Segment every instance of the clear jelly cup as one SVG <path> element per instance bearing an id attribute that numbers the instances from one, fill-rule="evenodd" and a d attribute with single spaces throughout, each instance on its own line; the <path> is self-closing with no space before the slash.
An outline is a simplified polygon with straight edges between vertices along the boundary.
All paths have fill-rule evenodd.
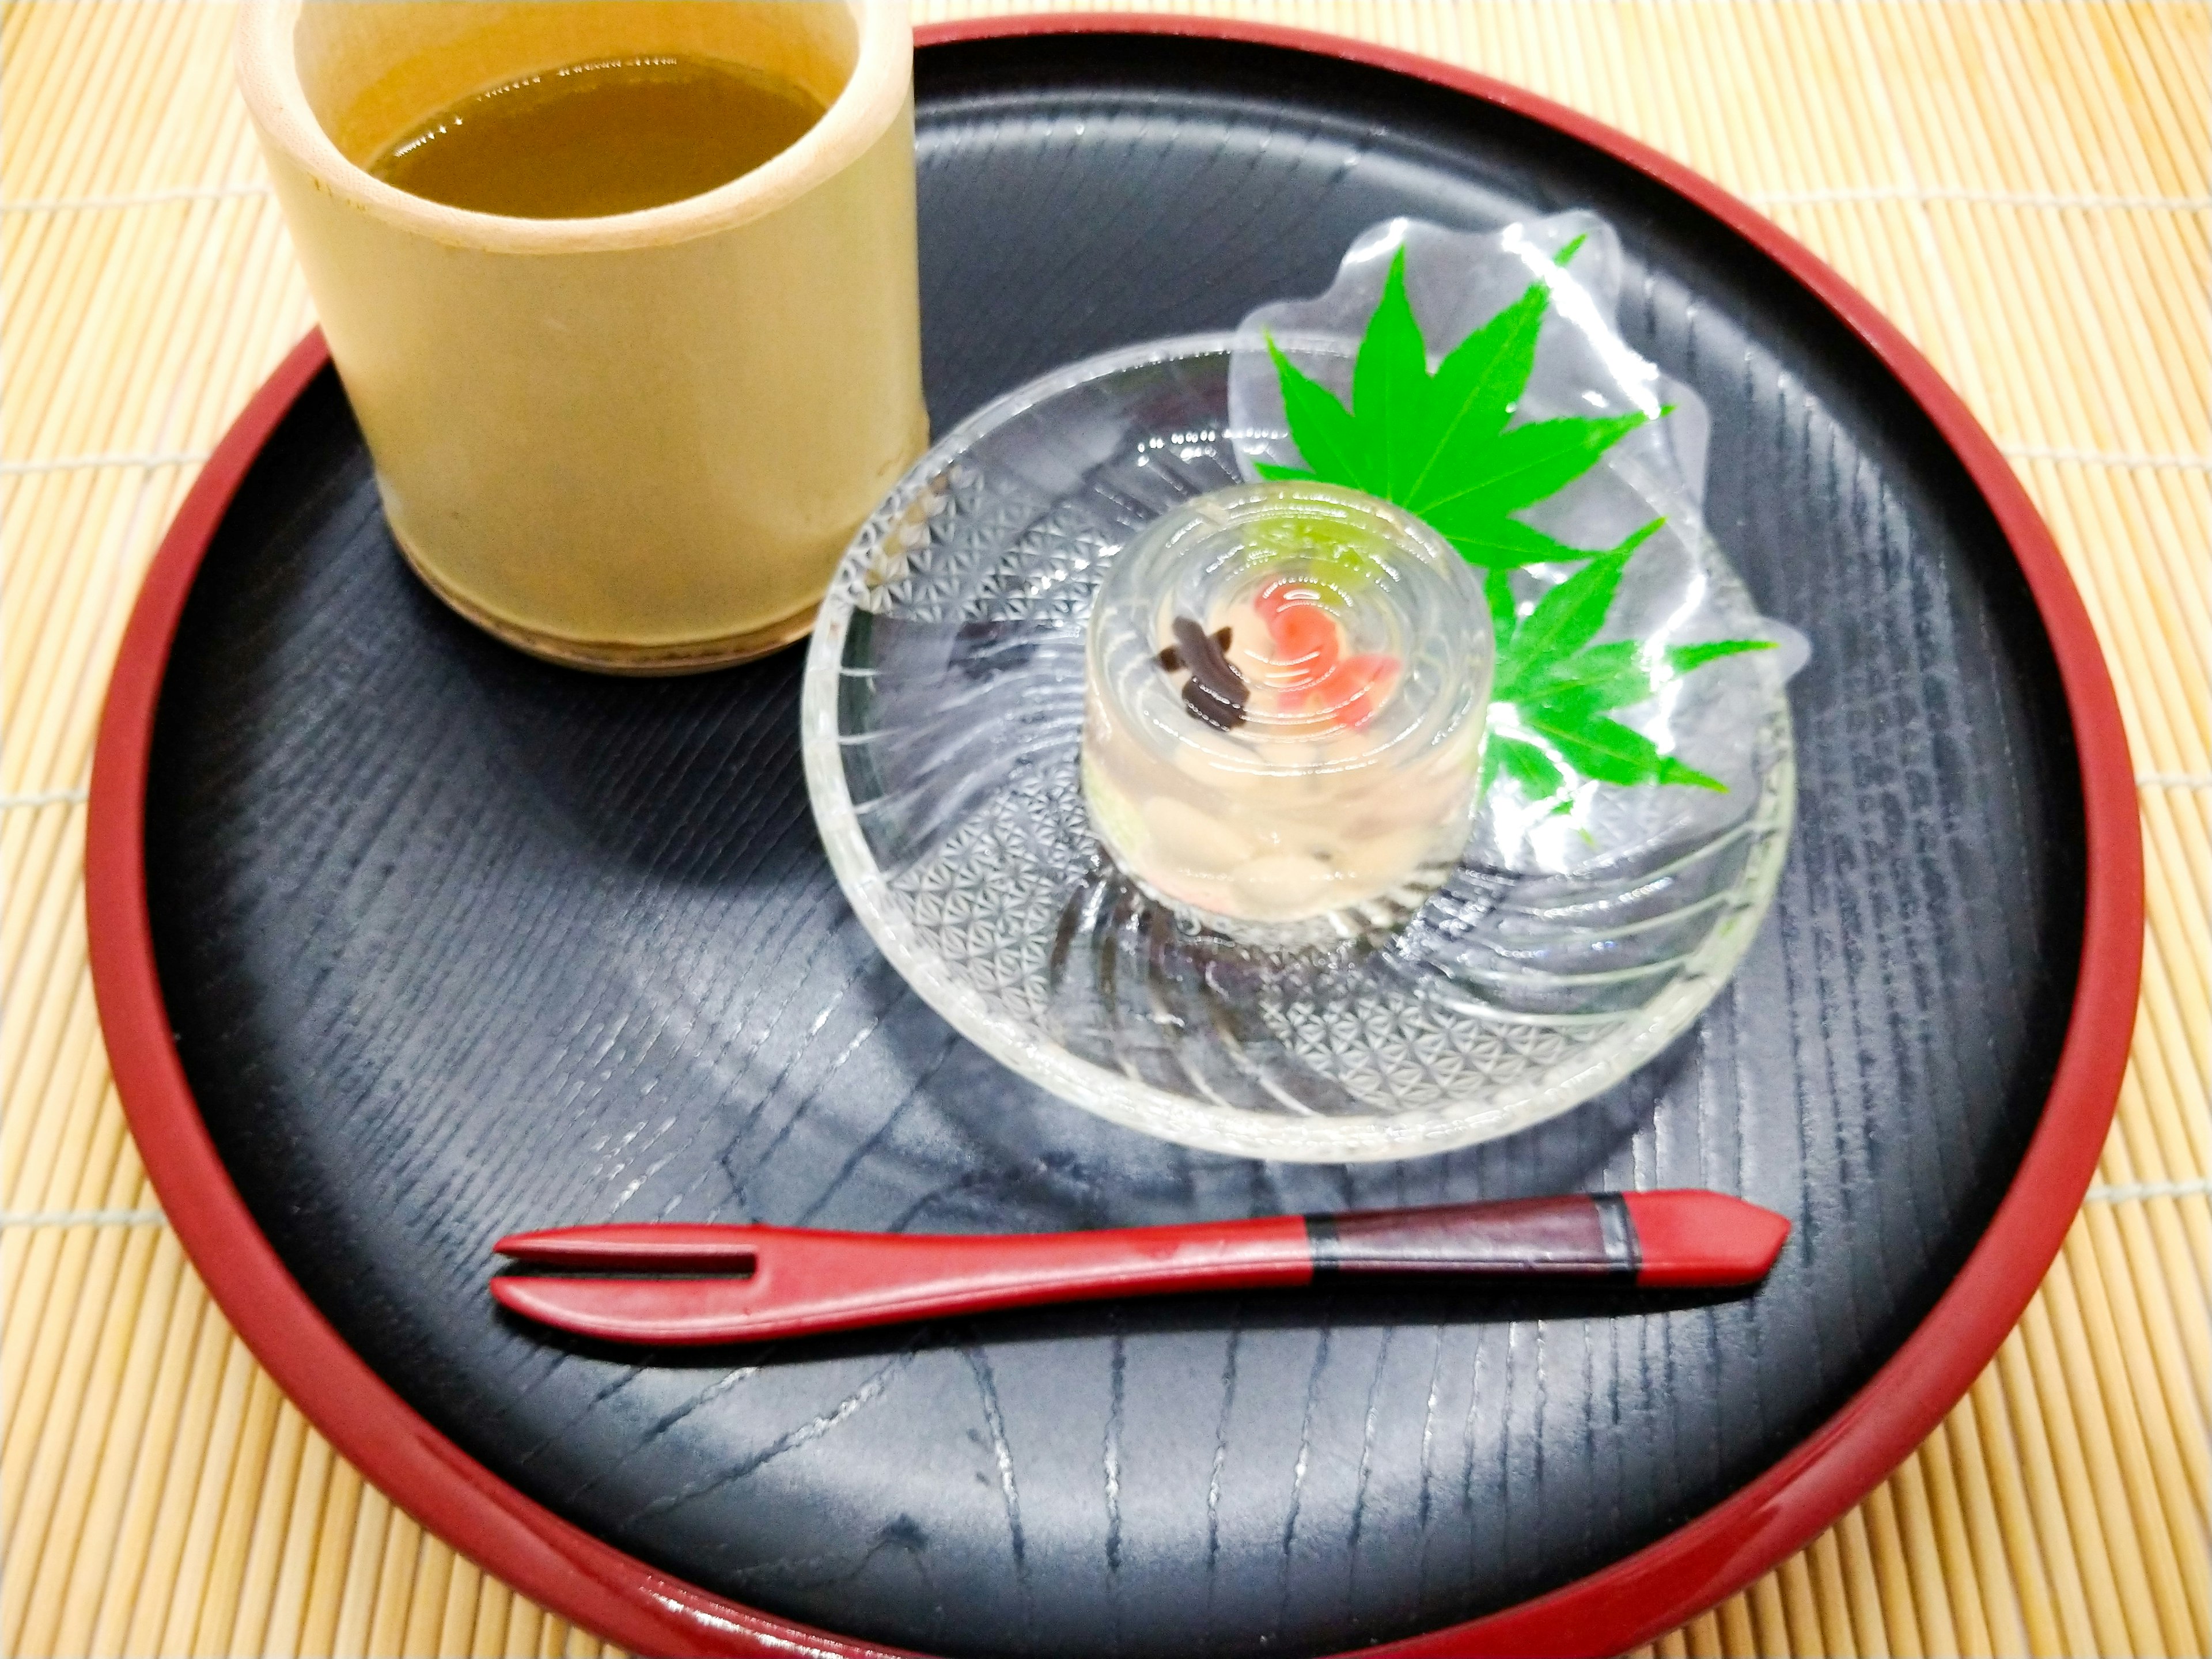
<path id="1" fill-rule="evenodd" d="M 1192 921 L 1245 945 L 1288 948 L 1372 935 L 1401 923 L 1449 877 L 1471 835 L 1494 652 L 1490 619 L 1477 576 L 1455 551 L 1411 514 L 1355 491 L 1305 481 L 1235 486 L 1199 496 L 1151 525 L 1110 566 L 1092 611 L 1086 642 L 1081 786 L 1097 835 L 1114 862 L 1145 892 Z"/>

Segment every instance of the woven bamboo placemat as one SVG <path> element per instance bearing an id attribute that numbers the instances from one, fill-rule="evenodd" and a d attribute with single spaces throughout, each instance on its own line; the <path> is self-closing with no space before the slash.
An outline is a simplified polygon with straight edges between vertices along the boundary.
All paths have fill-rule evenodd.
<path id="1" fill-rule="evenodd" d="M 2208 547 L 2212 542 L 2212 331 L 2208 331 L 2212 6 L 2166 0 L 1369 0 L 1206 7 L 1388 41 L 1526 85 L 1629 131 L 1741 193 L 1828 258 L 1902 325 L 1964 394 L 2014 461 L 2064 549 L 2112 663 L 2139 775 L 2150 904 L 2142 1016 L 2100 1180 L 2021 1326 L 1941 1429 L 1854 1513 L 1755 1587 L 1657 1644 L 1660 1654 L 2205 1653 L 2212 1644 L 2207 1415 L 2212 1402 L 2212 1115 L 2207 1103 L 2212 737 L 2206 674 Z M 483 1576 L 364 1484 L 277 1392 L 215 1310 L 161 1219 L 109 1082 L 86 969 L 81 857 L 89 752 L 106 672 L 141 571 L 203 458 L 252 389 L 313 319 L 228 71 L 231 8 L 215 0 L 24 0 L 0 9 L 0 544 L 4 545 L 0 769 L 0 1653 L 599 1654 L 601 1644 Z M 923 4 L 920 18 L 1018 8 Z"/>

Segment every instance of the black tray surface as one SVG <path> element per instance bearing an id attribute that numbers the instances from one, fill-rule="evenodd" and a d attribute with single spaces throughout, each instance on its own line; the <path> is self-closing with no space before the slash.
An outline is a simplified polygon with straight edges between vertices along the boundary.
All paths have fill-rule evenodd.
<path id="1" fill-rule="evenodd" d="M 149 787 L 147 848 L 156 951 L 179 1048 L 210 1129 L 266 1237 L 338 1332 L 427 1419 L 514 1487 L 627 1552 L 736 1601 L 846 1634 L 957 1655 L 1321 1652 L 1436 1628 L 1553 1589 L 1657 1539 L 1768 1468 L 1871 1376 L 1942 1292 L 2005 1189 L 2042 1108 L 2075 984 L 2085 875 L 2081 804 L 2057 675 L 2021 575 L 1963 469 L 1871 354 L 1741 240 L 1621 163 L 1502 110 L 1386 72 L 1247 42 L 1073 36 L 931 46 L 918 58 L 926 377 L 939 428 L 1035 374 L 1109 346 L 1233 324 L 1259 301 L 1320 290 L 1358 230 L 1401 212 L 1474 228 L 1575 205 L 1606 215 L 1626 243 L 1628 337 L 1711 405 L 1711 525 L 1765 611 L 1805 629 L 1816 654 L 1795 684 L 1802 817 L 1778 902 L 1736 981 L 1687 1036 L 1620 1088 L 1543 1127 L 1486 1147 L 1397 1165 L 1316 1169 L 1202 1155 L 1125 1133 L 1038 1093 L 952 1035 L 879 958 L 841 898 L 809 817 L 795 723 L 802 652 L 690 680 L 623 682 L 541 665 L 459 623 L 407 574 L 380 514 L 366 451 L 331 374 L 310 386 L 253 469 L 207 557 L 167 671 Z M 952 1232 L 1054 1229 L 1666 1184 L 1717 1186 L 1784 1212 L 1797 1230 L 1768 1284 L 1734 1301 L 1534 1303 L 1408 1289 L 1083 1307 L 740 1350 L 641 1355 L 567 1344 L 498 1316 L 484 1289 L 495 1237 L 542 1224 L 669 1218 Z"/>

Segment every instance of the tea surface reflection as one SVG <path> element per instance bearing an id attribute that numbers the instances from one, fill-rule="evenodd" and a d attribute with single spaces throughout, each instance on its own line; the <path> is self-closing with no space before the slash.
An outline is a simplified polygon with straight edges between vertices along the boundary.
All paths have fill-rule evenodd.
<path id="1" fill-rule="evenodd" d="M 684 54 L 658 54 L 580 63 L 532 75 L 459 100 L 423 121 L 370 163 L 369 172 L 411 195 L 467 210 L 528 218 L 593 217 L 643 210 L 704 193 L 750 172 L 795 143 L 821 118 L 824 106 L 805 88 L 764 71 Z"/>

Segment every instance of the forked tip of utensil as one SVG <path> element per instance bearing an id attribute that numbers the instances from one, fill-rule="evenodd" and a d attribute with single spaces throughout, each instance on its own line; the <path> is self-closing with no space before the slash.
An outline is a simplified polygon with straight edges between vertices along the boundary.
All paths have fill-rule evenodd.
<path id="1" fill-rule="evenodd" d="M 1701 1190 L 1628 1193 L 1623 1196 L 1636 1235 L 1638 1285 L 1654 1287 L 1706 1288 L 1740 1285 L 1758 1281 L 1771 1270 L 1792 1229 L 1788 1218 L 1729 1194 Z"/>
<path id="2" fill-rule="evenodd" d="M 536 1287 L 540 1282 L 529 1278 L 501 1275 L 490 1278 L 488 1287 L 495 1301 L 510 1312 L 564 1328 L 568 1328 L 567 1310 L 555 1300 L 550 1305 Z"/>
<path id="3" fill-rule="evenodd" d="M 532 1264 L 606 1269 L 675 1270 L 690 1268 L 719 1273 L 753 1271 L 760 1230 L 720 1224 L 626 1223 L 552 1228 L 507 1234 L 492 1246 L 496 1254 Z"/>
<path id="4" fill-rule="evenodd" d="M 578 1335 L 618 1343 L 653 1343 L 698 1341 L 679 1301 L 671 1306 L 670 1285 L 664 1281 L 580 1279 L 501 1274 L 489 1280 L 491 1295 L 506 1310 L 529 1320 Z"/>

